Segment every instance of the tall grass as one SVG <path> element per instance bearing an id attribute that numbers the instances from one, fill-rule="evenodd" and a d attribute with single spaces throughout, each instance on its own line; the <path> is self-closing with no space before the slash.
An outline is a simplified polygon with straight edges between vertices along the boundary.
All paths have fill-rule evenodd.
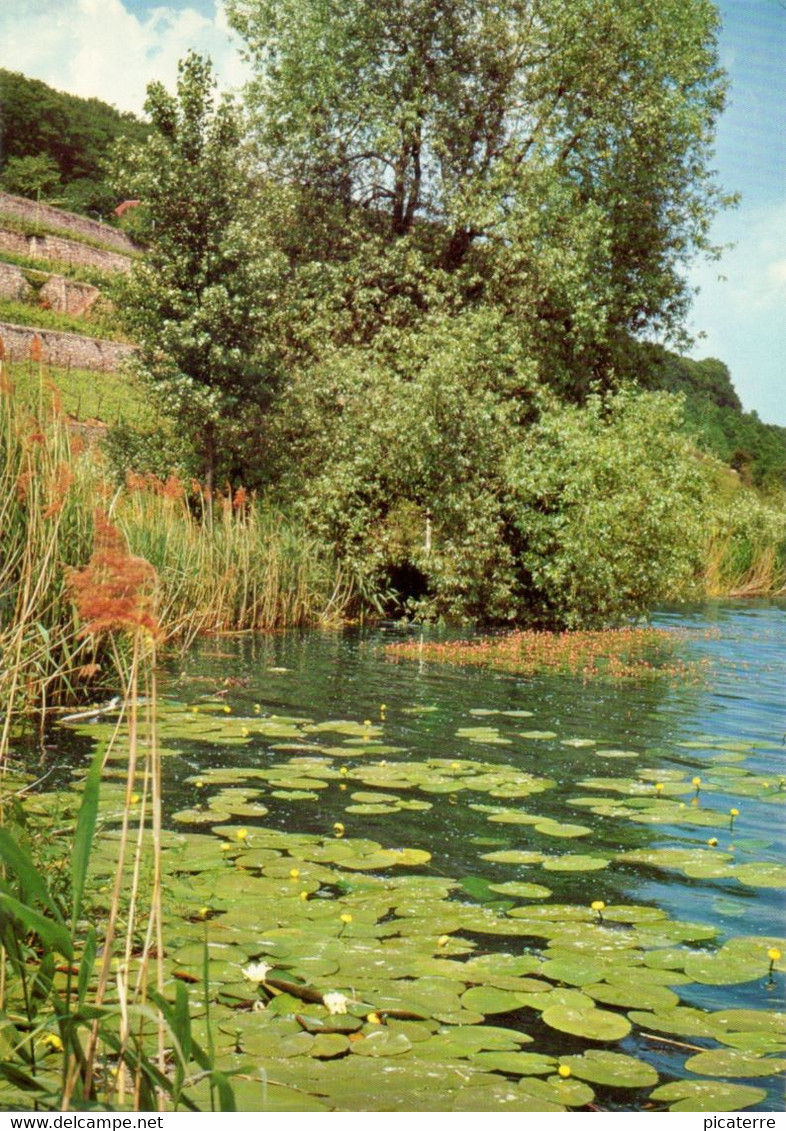
<path id="1" fill-rule="evenodd" d="M 724 499 L 719 500 L 708 536 L 702 585 L 706 595 L 711 597 L 768 595 L 783 592 L 786 585 L 786 510 L 775 501 L 762 499 L 753 489 L 740 487 Z"/>
<path id="2" fill-rule="evenodd" d="M 352 593 L 334 560 L 317 541 L 294 529 L 286 519 L 261 507 L 242 490 L 217 496 L 211 509 L 197 484 L 186 485 L 172 476 L 165 483 L 153 477 L 129 475 L 126 488 L 115 500 L 111 515 L 125 535 L 132 550 L 152 562 L 161 579 L 160 614 L 165 638 L 190 639 L 200 632 L 225 632 L 299 626 L 339 619 L 345 611 Z M 203 520 L 194 520 L 193 511 L 205 516 Z"/>
<path id="3" fill-rule="evenodd" d="M 149 561 L 157 574 L 157 612 L 162 639 L 172 645 L 186 643 L 200 632 L 261 630 L 310 624 L 342 617 L 351 593 L 332 557 L 323 548 L 242 492 L 215 498 L 209 508 L 198 486 L 131 476 L 128 487 L 117 490 L 105 474 L 100 453 L 71 432 L 61 412 L 56 391 L 40 366 L 37 403 L 22 405 L 0 372 L 0 743 L 7 742 L 12 714 L 72 699 L 80 688 L 102 679 L 113 681 L 114 665 L 103 644 L 79 634 L 80 624 L 67 590 L 68 571 L 85 565 L 93 549 L 97 513 L 107 511 L 126 539 L 131 552 Z"/>

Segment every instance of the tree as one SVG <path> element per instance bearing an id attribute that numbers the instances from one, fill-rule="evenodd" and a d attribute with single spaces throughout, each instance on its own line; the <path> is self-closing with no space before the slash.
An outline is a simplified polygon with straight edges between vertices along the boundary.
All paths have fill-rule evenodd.
<path id="1" fill-rule="evenodd" d="M 248 187 L 242 160 L 239 113 L 228 98 L 215 105 L 215 83 L 210 62 L 193 53 L 180 63 L 176 95 L 169 94 L 160 83 L 150 84 L 146 107 L 155 131 L 144 146 L 127 148 L 118 163 L 117 174 L 140 201 L 138 231 L 148 246 L 145 258 L 135 264 L 122 305 L 129 328 L 140 346 L 142 367 L 166 408 L 175 414 L 201 454 L 209 499 L 218 469 L 228 470 L 242 423 L 253 425 L 270 392 L 276 366 L 265 334 L 279 262 L 267 248 L 257 223 L 246 207 Z"/>
<path id="2" fill-rule="evenodd" d="M 101 211 L 106 217 L 119 200 L 117 195 L 108 196 L 106 161 L 113 143 L 122 135 L 141 143 L 150 129 L 132 114 L 121 112 L 95 98 L 84 99 L 55 90 L 44 83 L 0 68 L 0 129 L 2 133 L 2 152 L 0 156 L 4 180 L 11 191 L 29 195 L 20 188 L 12 188 L 7 178 L 27 165 L 16 165 L 19 160 L 50 161 L 61 183 L 55 182 L 60 202 L 77 211 Z M 122 185 L 119 190 L 121 200 L 128 194 Z M 41 193 L 51 191 L 48 183 Z"/>
<path id="3" fill-rule="evenodd" d="M 55 163 L 44 154 L 36 156 L 14 157 L 8 159 L 0 177 L 0 185 L 6 192 L 33 199 L 45 199 L 57 190 L 60 182 L 59 171 Z"/>
<path id="4" fill-rule="evenodd" d="M 695 251 L 707 250 L 709 223 L 722 198 L 708 169 L 715 121 L 724 104 L 725 83 L 716 59 L 717 10 L 707 0 L 408 0 L 228 0 L 229 20 L 245 39 L 260 76 L 250 91 L 265 170 L 309 196 L 365 215 L 368 229 L 388 249 L 401 240 L 417 243 L 447 287 L 458 287 L 463 303 L 492 302 L 516 319 L 547 374 L 570 392 L 577 382 L 585 389 L 593 370 L 605 374 L 629 334 L 678 332 L 688 299 L 683 266 Z"/>

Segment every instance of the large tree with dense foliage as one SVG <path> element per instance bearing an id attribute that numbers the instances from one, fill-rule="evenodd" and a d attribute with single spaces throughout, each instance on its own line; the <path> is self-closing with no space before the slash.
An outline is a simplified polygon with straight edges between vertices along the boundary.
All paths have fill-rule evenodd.
<path id="1" fill-rule="evenodd" d="M 338 283 L 350 305 L 358 304 L 357 283 L 374 289 L 378 308 L 400 300 L 403 282 L 379 263 L 402 240 L 416 246 L 434 278 L 461 303 L 492 302 L 516 320 L 552 381 L 585 388 L 593 371 L 607 372 L 618 342 L 646 330 L 677 331 L 688 297 L 682 267 L 695 250 L 707 249 L 708 226 L 720 198 L 709 165 L 715 120 L 723 105 L 725 84 L 716 59 L 717 10 L 708 0 L 439 0 L 347 0 L 339 6 L 322 0 L 229 0 L 230 20 L 245 39 L 260 74 L 250 93 L 256 107 L 260 150 L 268 175 L 291 185 L 320 212 L 336 217 L 332 233 L 303 231 L 301 241 L 316 259 L 346 259 L 351 266 Z M 411 272 L 403 281 L 417 309 L 429 303 L 428 287 Z M 359 211 L 366 217 L 354 246 L 348 237 L 346 217 Z M 371 239 L 376 253 L 365 267 L 361 250 Z"/>
<path id="2" fill-rule="evenodd" d="M 141 366 L 164 404 L 194 441 L 201 457 L 209 495 L 217 470 L 229 471 L 241 431 L 258 424 L 258 414 L 269 395 L 274 365 L 266 334 L 279 260 L 261 238 L 255 216 L 247 209 L 248 189 L 242 158 L 242 136 L 238 111 L 229 99 L 215 100 L 215 82 L 209 62 L 192 52 L 180 65 L 176 94 L 171 94 L 159 83 L 150 84 L 146 107 L 155 131 L 144 146 L 127 148 L 118 163 L 118 179 L 131 184 L 142 203 L 138 229 L 147 243 L 146 257 L 135 264 L 122 305 L 128 326 L 140 346 Z"/>

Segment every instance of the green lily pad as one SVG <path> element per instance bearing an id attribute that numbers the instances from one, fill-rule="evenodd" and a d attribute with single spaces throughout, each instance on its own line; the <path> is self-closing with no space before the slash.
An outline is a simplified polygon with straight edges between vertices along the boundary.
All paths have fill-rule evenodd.
<path id="1" fill-rule="evenodd" d="M 626 1017 L 608 1011 L 595 1008 L 576 1009 L 563 1005 L 554 1005 L 545 1009 L 541 1015 L 543 1022 L 550 1027 L 575 1036 L 601 1041 L 615 1041 L 627 1036 L 632 1026 Z"/>
<path id="2" fill-rule="evenodd" d="M 489 889 L 494 892 L 505 895 L 510 895 L 519 898 L 527 898 L 542 899 L 547 898 L 552 894 L 550 889 L 538 884 L 515 881 L 509 881 L 504 883 L 494 884 L 489 884 Z"/>
<path id="3" fill-rule="evenodd" d="M 409 1052 L 412 1048 L 412 1044 L 408 1037 L 402 1032 L 391 1031 L 383 1028 L 371 1032 L 363 1039 L 353 1042 L 350 1047 L 352 1053 L 359 1056 L 377 1058 L 397 1057 Z"/>
<path id="4" fill-rule="evenodd" d="M 637 1058 L 623 1054 L 604 1050 L 590 1049 L 580 1056 L 560 1056 L 560 1064 L 570 1068 L 572 1074 L 579 1077 L 604 1086 L 620 1088 L 642 1088 L 654 1086 L 659 1079 L 657 1071 L 649 1064 Z"/>
<path id="5" fill-rule="evenodd" d="M 696 1054 L 685 1062 L 686 1069 L 691 1072 L 713 1076 L 744 1078 L 773 1076 L 782 1073 L 786 1067 L 786 1059 L 750 1055 L 735 1049 L 708 1050 L 708 1051 Z"/>
<path id="6" fill-rule="evenodd" d="M 538 852 L 523 850 L 502 850 L 484 854 L 480 857 L 491 862 L 515 864 L 528 864 L 541 862 L 544 858 L 543 854 Z"/>
<path id="7" fill-rule="evenodd" d="M 610 859 L 590 855 L 576 854 L 568 854 L 559 856 L 546 858 L 542 863 L 543 868 L 550 871 L 567 872 L 573 872 L 596 871 L 604 869 L 609 865 Z"/>
<path id="8" fill-rule="evenodd" d="M 779 888 L 786 887 L 786 865 L 767 862 L 742 864 L 735 867 L 731 874 L 741 883 L 747 886 L 760 887 L 772 887 Z"/>
<path id="9" fill-rule="evenodd" d="M 766 1091 L 760 1088 L 710 1080 L 684 1080 L 662 1085 L 650 1093 L 650 1099 L 669 1104 L 670 1111 L 701 1112 L 718 1112 L 737 1111 L 761 1102 L 766 1098 Z"/>
<path id="10" fill-rule="evenodd" d="M 731 948 L 727 945 L 715 953 L 695 952 L 686 958 L 684 967 L 685 973 L 695 981 L 703 984 L 718 985 L 729 985 L 753 981 L 764 977 L 767 973 L 769 964 L 765 953 L 749 953 Z"/>
<path id="11" fill-rule="evenodd" d="M 490 986 L 473 986 L 464 993 L 461 998 L 462 1006 L 469 1010 L 476 1011 L 484 1016 L 509 1012 L 519 1009 L 521 1005 L 521 1000 L 514 992 L 503 990 Z"/>
<path id="12" fill-rule="evenodd" d="M 554 1058 L 540 1054 L 525 1052 L 508 1052 L 480 1051 L 470 1056 L 470 1062 L 487 1071 L 497 1071 L 516 1076 L 545 1075 L 554 1071 L 556 1064 Z"/>

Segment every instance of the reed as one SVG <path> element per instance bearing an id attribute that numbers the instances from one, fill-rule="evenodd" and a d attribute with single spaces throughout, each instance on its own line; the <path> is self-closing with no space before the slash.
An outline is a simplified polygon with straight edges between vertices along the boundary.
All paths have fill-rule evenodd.
<path id="1" fill-rule="evenodd" d="M 70 701 L 96 684 L 113 682 L 115 666 L 104 645 L 79 635 L 79 622 L 67 590 L 67 571 L 83 566 L 92 553 L 97 511 L 106 508 L 134 554 L 150 562 L 157 575 L 157 607 L 162 640 L 171 646 L 186 646 L 198 633 L 262 630 L 311 624 L 342 618 L 351 597 L 351 587 L 326 549 L 242 491 L 215 496 L 210 507 L 199 484 L 185 484 L 176 479 L 130 476 L 126 487 L 118 490 L 109 482 L 99 450 L 85 446 L 62 413 L 58 394 L 41 362 L 33 357 L 38 379 L 37 395 L 21 402 L 2 373 L 0 357 L 0 703 L 0 742 L 6 745 L 12 716 Z"/>
<path id="2" fill-rule="evenodd" d="M 730 596 L 735 597 L 777 594 L 786 588 L 786 511 L 774 502 L 761 498 L 754 490 L 741 488 L 717 507 L 708 535 L 702 586 L 706 595 L 712 597 Z"/>

